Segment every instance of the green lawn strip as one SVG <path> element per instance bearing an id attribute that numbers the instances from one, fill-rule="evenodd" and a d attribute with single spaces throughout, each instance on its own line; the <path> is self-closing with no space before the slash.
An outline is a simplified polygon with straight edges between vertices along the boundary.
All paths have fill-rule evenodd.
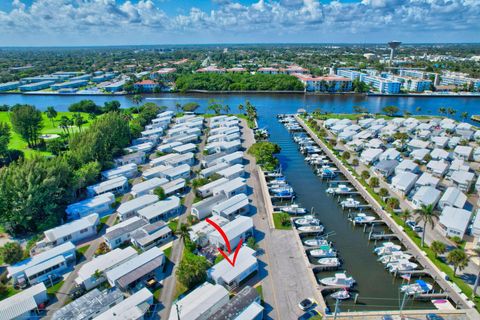
<path id="1" fill-rule="evenodd" d="M 218 256 L 217 254 L 216 260 L 215 258 L 214 264 L 216 264 L 223 260 L 224 260 L 224 259 L 223 255 L 219 254 Z"/>
<path id="2" fill-rule="evenodd" d="M 167 256 L 165 257 L 169 259 L 171 255 L 172 249 L 172 247 L 168 247 L 170 248 L 166 248 L 164 251 L 164 255 Z"/>
<path id="3" fill-rule="evenodd" d="M 178 220 L 176 219 L 172 219 L 174 220 L 170 220 L 168 223 L 169 228 L 173 231 L 171 232 L 174 233 L 177 231 L 178 225 Z"/>
<path id="4" fill-rule="evenodd" d="M 259 296 L 260 296 L 262 303 L 263 301 L 263 290 L 262 285 L 259 285 L 254 288 L 256 289 Z"/>
<path id="5" fill-rule="evenodd" d="M 280 217 L 279 212 L 275 212 L 274 214 L 273 212 L 273 216 L 274 224 L 276 229 L 285 230 L 290 230 L 292 229 L 292 225 L 291 224 L 287 226 L 282 225 Z"/>
<path id="6" fill-rule="evenodd" d="M 156 289 L 153 293 L 154 299 L 158 301 L 160 298 L 162 288 L 160 288 Z"/>
<path id="7" fill-rule="evenodd" d="M 63 279 L 62 281 L 59 282 L 48 288 L 47 289 L 47 293 L 50 295 L 55 295 L 62 286 L 64 283 Z"/>
<path id="8" fill-rule="evenodd" d="M 87 250 L 89 249 L 90 245 L 86 245 L 84 246 L 83 246 L 79 248 L 76 250 L 79 254 L 84 255 Z"/>

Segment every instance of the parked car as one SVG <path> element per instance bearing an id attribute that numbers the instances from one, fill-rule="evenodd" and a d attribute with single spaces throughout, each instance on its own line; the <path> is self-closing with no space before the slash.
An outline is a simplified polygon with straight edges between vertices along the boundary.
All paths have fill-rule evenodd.
<path id="1" fill-rule="evenodd" d="M 416 232 L 421 232 L 423 230 L 422 227 L 418 226 L 416 222 L 412 220 L 407 220 L 406 222 L 407 226 L 408 226 L 413 230 Z"/>
<path id="2" fill-rule="evenodd" d="M 429 320 L 444 320 L 444 318 L 438 315 L 433 313 L 430 313 L 426 315 L 426 319 Z"/>
<path id="3" fill-rule="evenodd" d="M 301 310 L 305 311 L 311 308 L 315 305 L 315 301 L 311 298 L 307 298 L 303 300 L 298 305 Z"/>
<path id="4" fill-rule="evenodd" d="M 313 318 L 317 316 L 320 316 L 319 312 L 315 310 L 310 310 L 298 318 L 298 320 L 307 320 Z"/>

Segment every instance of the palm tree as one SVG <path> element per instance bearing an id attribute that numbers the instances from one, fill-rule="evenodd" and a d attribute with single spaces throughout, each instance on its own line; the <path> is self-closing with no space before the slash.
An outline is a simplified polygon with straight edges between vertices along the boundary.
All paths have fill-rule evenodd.
<path id="1" fill-rule="evenodd" d="M 52 124 L 53 127 L 54 125 L 54 120 L 57 116 L 58 114 L 54 107 L 53 106 L 49 106 L 45 112 L 45 113 L 50 120 L 51 120 Z"/>
<path id="2" fill-rule="evenodd" d="M 455 115 L 457 111 L 456 110 L 452 108 L 448 108 L 447 111 L 450 116 L 454 116 Z"/>
<path id="3" fill-rule="evenodd" d="M 230 107 L 228 105 L 224 105 L 223 108 L 223 110 L 227 115 L 230 111 Z"/>
<path id="4" fill-rule="evenodd" d="M 408 209 L 406 209 L 402 211 L 399 215 L 402 219 L 405 224 L 406 222 L 410 217 L 411 219 L 412 214 L 410 210 Z"/>
<path id="5" fill-rule="evenodd" d="M 178 114 L 179 113 L 182 111 L 182 107 L 180 103 L 176 102 L 178 103 L 175 103 L 175 107 Z"/>
<path id="6" fill-rule="evenodd" d="M 479 285 L 480 279 L 480 268 L 477 274 L 473 290 L 473 294 L 475 297 L 477 289 Z M 480 248 L 476 247 L 477 248 L 473 249 L 474 253 L 472 256 L 475 256 L 476 258 L 480 258 Z"/>
<path id="7" fill-rule="evenodd" d="M 467 113 L 469 112 L 463 112 L 462 111 L 461 116 L 464 121 L 467 119 L 469 114 Z"/>
<path id="8" fill-rule="evenodd" d="M 186 240 L 189 236 L 189 229 L 187 225 L 185 224 L 181 224 L 179 229 L 177 229 L 176 233 L 183 242 L 185 243 L 185 238 Z"/>
<path id="9" fill-rule="evenodd" d="M 143 100 L 143 99 L 142 95 L 137 94 L 133 96 L 132 99 L 137 108 L 137 112 L 139 112 L 139 105 Z"/>
<path id="10" fill-rule="evenodd" d="M 439 257 L 437 256 L 446 252 L 446 246 L 443 242 L 439 241 L 433 241 L 431 244 L 431 249 L 435 255 L 435 258 Z"/>
<path id="11" fill-rule="evenodd" d="M 454 276 L 456 276 L 457 269 L 461 271 L 462 270 L 468 265 L 469 258 L 467 254 L 461 249 L 455 249 L 451 251 L 450 251 L 447 256 L 447 262 L 453 265 L 454 267 Z"/>
<path id="12" fill-rule="evenodd" d="M 370 178 L 370 174 L 367 170 L 363 170 L 361 173 L 361 178 L 364 180 L 366 180 Z"/>
<path id="13" fill-rule="evenodd" d="M 81 114 L 79 113 L 77 113 L 73 115 L 73 120 L 74 124 L 78 127 L 79 131 L 81 131 L 81 128 L 86 122 L 83 118 Z"/>
<path id="14" fill-rule="evenodd" d="M 242 112 L 243 114 L 244 108 L 245 107 L 241 104 L 239 104 L 238 108 L 241 114 Z"/>
<path id="15" fill-rule="evenodd" d="M 440 107 L 438 111 L 439 111 L 440 114 L 445 114 L 446 112 L 446 108 L 444 107 Z"/>
<path id="16" fill-rule="evenodd" d="M 381 198 L 384 198 L 388 196 L 389 194 L 388 190 L 385 188 L 380 188 L 379 193 L 378 193 Z"/>
<path id="17" fill-rule="evenodd" d="M 427 224 L 431 226 L 433 229 L 435 220 L 439 216 L 438 212 L 434 212 L 434 206 L 431 204 L 428 205 L 422 204 L 420 208 L 414 211 L 418 214 L 417 222 L 422 221 L 423 221 L 423 229 L 421 245 L 423 248 L 424 244 L 424 241 L 426 232 L 426 228 Z"/>
<path id="18" fill-rule="evenodd" d="M 60 125 L 59 125 L 62 130 L 64 130 L 66 134 L 70 135 L 70 129 L 69 129 L 72 124 L 73 121 L 67 117 L 68 116 L 63 115 L 60 120 Z"/>

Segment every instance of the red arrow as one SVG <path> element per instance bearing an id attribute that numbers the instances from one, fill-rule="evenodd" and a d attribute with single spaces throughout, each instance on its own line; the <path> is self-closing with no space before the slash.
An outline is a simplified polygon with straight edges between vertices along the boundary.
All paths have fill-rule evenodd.
<path id="1" fill-rule="evenodd" d="M 228 237 L 220 226 L 208 218 L 207 217 L 206 222 L 210 224 L 219 232 L 223 239 L 227 248 L 228 252 L 229 253 L 227 254 L 220 248 L 218 248 L 218 250 L 223 257 L 233 266 L 234 266 L 240 249 L 242 245 L 243 241 L 241 238 L 234 253 L 233 260 L 233 261 L 229 258 L 228 254 L 232 254 L 231 253 L 231 246 Z"/>

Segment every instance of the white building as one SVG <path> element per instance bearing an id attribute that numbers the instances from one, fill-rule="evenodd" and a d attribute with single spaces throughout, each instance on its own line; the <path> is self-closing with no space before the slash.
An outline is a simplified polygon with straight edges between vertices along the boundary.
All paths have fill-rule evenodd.
<path id="1" fill-rule="evenodd" d="M 253 219 L 249 217 L 243 216 L 238 216 L 237 218 L 222 227 L 229 240 L 231 248 L 231 250 L 234 250 L 240 242 L 241 240 L 246 241 L 247 238 L 253 236 L 254 230 Z M 223 237 L 218 233 L 213 233 L 209 235 L 209 240 L 210 244 L 222 248 L 223 250 L 227 249 Z"/>
<path id="2" fill-rule="evenodd" d="M 360 158 L 361 161 L 366 164 L 371 164 L 379 160 L 380 156 L 383 152 L 383 150 L 381 149 L 374 149 L 370 148 L 372 149 L 367 149 L 362 152 Z"/>
<path id="3" fill-rule="evenodd" d="M 117 212 L 120 220 L 123 221 L 136 215 L 139 210 L 148 206 L 158 201 L 158 195 L 152 195 L 148 194 L 123 203 L 117 208 Z"/>
<path id="4" fill-rule="evenodd" d="M 213 207 L 223 202 L 227 199 L 227 197 L 224 193 L 220 193 L 207 198 L 206 198 L 198 202 L 193 204 L 191 210 L 191 214 L 196 217 L 198 218 L 196 219 L 202 220 L 211 215 Z"/>
<path id="5" fill-rule="evenodd" d="M 216 187 L 220 187 L 221 188 L 223 184 L 224 184 L 230 181 L 229 180 L 225 178 L 222 178 L 215 180 L 204 185 L 196 189 L 196 193 L 201 197 L 204 198 L 213 195 L 213 191 Z"/>
<path id="6" fill-rule="evenodd" d="M 446 206 L 442 211 L 441 215 L 439 219 L 439 228 L 445 236 L 451 237 L 456 236 L 463 238 L 464 235 L 469 223 L 471 215 L 471 212 L 466 210 L 457 208 L 450 206 Z"/>
<path id="7" fill-rule="evenodd" d="M 229 166 L 229 167 L 219 171 L 217 173 L 221 176 L 225 178 L 230 180 L 233 179 L 240 177 L 242 177 L 244 173 L 244 166 L 240 164 L 235 164 L 237 165 Z"/>
<path id="8" fill-rule="evenodd" d="M 87 188 L 87 193 L 90 198 L 94 196 L 99 195 L 110 192 L 116 194 L 122 194 L 128 191 L 129 186 L 128 179 L 124 176 L 118 176 L 113 178 L 88 187 Z"/>
<path id="9" fill-rule="evenodd" d="M 48 247 L 53 247 L 64 243 L 69 241 L 75 243 L 77 243 L 94 235 L 97 234 L 97 227 L 100 221 L 98 214 L 95 213 L 84 217 L 48 230 L 44 232 L 45 239 L 44 239 L 36 245 L 39 247 L 45 246 Z"/>
<path id="10" fill-rule="evenodd" d="M 111 227 L 107 228 L 106 232 L 103 236 L 104 241 L 110 249 L 114 249 L 131 240 L 131 235 L 134 231 L 147 224 L 146 221 L 139 217 L 132 217 L 117 224 Z"/>
<path id="11" fill-rule="evenodd" d="M 402 195 L 406 196 L 414 186 L 416 181 L 417 181 L 418 177 L 417 175 L 411 172 L 401 172 L 393 177 L 391 183 L 392 188 L 396 190 L 402 194 Z"/>
<path id="12" fill-rule="evenodd" d="M 440 178 L 444 177 L 447 172 L 449 165 L 448 163 L 442 160 L 432 160 L 428 162 L 426 167 L 428 172 L 432 173 L 435 176 Z"/>
<path id="13" fill-rule="evenodd" d="M 456 171 L 454 172 L 453 172 L 450 178 L 456 187 L 457 186 L 461 191 L 468 192 L 469 192 L 473 184 L 475 178 L 475 174 L 473 172 L 463 171 Z"/>
<path id="14" fill-rule="evenodd" d="M 413 206 L 417 209 L 421 208 L 422 205 L 429 206 L 427 205 L 431 205 L 434 207 L 436 206 L 440 198 L 441 194 L 441 192 L 433 187 L 429 186 L 424 186 L 419 188 L 412 198 L 412 202 Z"/>
<path id="15" fill-rule="evenodd" d="M 39 309 L 39 305 L 46 303 L 48 300 L 47 290 L 43 283 L 39 283 L 1 301 L 0 302 L 0 315 L 2 320 L 12 320 L 35 319 L 40 318 L 42 314 Z"/>
<path id="16" fill-rule="evenodd" d="M 74 219 L 87 216 L 93 213 L 97 213 L 101 216 L 104 214 L 111 212 L 111 205 L 115 202 L 115 198 L 114 194 L 110 193 L 106 193 L 101 195 L 78 202 L 67 206 L 66 212 L 69 219 Z"/>
<path id="17" fill-rule="evenodd" d="M 138 210 L 138 214 L 141 218 L 150 223 L 153 223 L 162 220 L 167 220 L 172 217 L 177 215 L 180 211 L 181 205 L 180 199 L 176 196 L 171 196 L 167 198 L 140 210 Z"/>
<path id="18" fill-rule="evenodd" d="M 155 177 L 154 178 L 146 180 L 146 181 L 133 185 L 131 191 L 132 196 L 135 198 L 146 195 L 151 194 L 153 194 L 153 192 L 156 188 L 160 187 L 169 181 L 165 178 L 161 178 Z"/>
<path id="19" fill-rule="evenodd" d="M 125 165 L 108 170 L 104 171 L 101 173 L 103 178 L 106 179 L 111 179 L 115 177 L 122 176 L 129 178 L 132 178 L 137 175 L 138 171 L 138 166 L 134 163 L 130 163 Z"/>
<path id="20" fill-rule="evenodd" d="M 467 201 L 467 197 L 462 191 L 457 188 L 453 187 L 448 187 L 442 196 L 439 202 L 439 208 L 442 209 L 447 206 L 451 206 L 462 209 L 465 205 Z"/>
<path id="21" fill-rule="evenodd" d="M 204 220 L 203 220 L 198 223 L 191 226 L 189 231 L 190 239 L 198 245 L 202 247 L 208 245 L 209 237 L 211 233 L 217 232 L 215 228 L 211 224 Z M 221 227 L 229 223 L 229 220 L 221 216 L 213 216 L 209 218 L 209 219 Z"/>
<path id="22" fill-rule="evenodd" d="M 248 198 L 245 193 L 241 193 L 233 196 L 223 202 L 216 205 L 212 207 L 212 215 L 219 215 L 231 220 L 235 219 L 239 215 L 248 214 L 250 207 Z"/>
<path id="23" fill-rule="evenodd" d="M 154 299 L 153 295 L 147 288 L 143 288 L 119 303 L 113 306 L 105 312 L 94 318 L 94 320 L 143 320 L 145 314 L 149 309 L 150 306 L 154 303 Z"/>
<path id="24" fill-rule="evenodd" d="M 114 159 L 116 166 L 121 166 L 132 163 L 139 165 L 144 163 L 146 158 L 146 156 L 145 152 L 140 151 L 122 156 L 118 158 Z"/>

